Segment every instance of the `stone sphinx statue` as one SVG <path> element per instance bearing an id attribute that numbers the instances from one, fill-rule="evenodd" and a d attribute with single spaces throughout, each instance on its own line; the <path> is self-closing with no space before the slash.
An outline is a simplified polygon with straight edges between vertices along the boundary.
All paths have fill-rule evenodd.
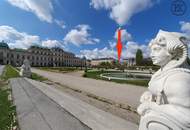
<path id="1" fill-rule="evenodd" d="M 156 38 L 151 41 L 149 45 L 151 49 L 151 56 L 153 64 L 161 66 L 160 68 L 152 77 L 149 83 L 148 91 L 144 92 L 144 93 L 141 97 L 140 101 L 141 103 L 137 110 L 141 117 L 139 128 L 139 130 L 190 130 L 190 66 L 187 62 L 188 56 L 188 40 L 183 34 L 175 32 L 168 32 L 160 30 L 157 35 Z"/>
<path id="2" fill-rule="evenodd" d="M 25 59 L 22 66 L 21 65 L 20 76 L 25 77 L 29 77 L 27 78 L 31 77 L 31 70 L 30 63 L 28 59 Z"/>

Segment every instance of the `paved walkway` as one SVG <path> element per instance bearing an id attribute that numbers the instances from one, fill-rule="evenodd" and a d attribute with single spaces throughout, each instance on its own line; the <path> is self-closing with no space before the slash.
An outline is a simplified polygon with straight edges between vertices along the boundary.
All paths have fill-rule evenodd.
<path id="1" fill-rule="evenodd" d="M 67 75 L 68 75 L 79 77 L 83 77 L 81 76 L 85 73 L 84 72 L 83 70 L 78 70 L 80 71 L 76 71 L 67 73 Z"/>
<path id="2" fill-rule="evenodd" d="M 4 65 L 0 65 L 0 74 L 1 76 L 4 68 Z"/>
<path id="3" fill-rule="evenodd" d="M 61 92 L 55 88 L 44 83 L 25 78 L 11 79 L 11 84 L 13 92 L 14 101 L 17 107 L 18 118 L 21 130 L 91 130 L 89 129 L 96 130 L 137 130 L 138 126 L 132 123 L 126 121 L 94 107 L 63 92 Z"/>
<path id="4" fill-rule="evenodd" d="M 137 108 L 138 104 L 139 106 L 139 101 L 140 97 L 142 94 L 146 89 L 146 88 L 138 86 L 132 85 L 120 84 L 112 82 L 105 81 L 92 79 L 80 77 L 72 75 L 53 72 L 46 71 L 32 68 L 32 71 L 51 80 L 55 82 L 59 82 L 60 84 L 68 86 L 72 88 L 81 90 L 104 98 L 109 99 L 115 102 L 129 105 L 133 108 Z"/>
<path id="5" fill-rule="evenodd" d="M 64 109 L 44 94 L 31 84 L 24 79 L 22 78 L 19 78 L 15 79 L 11 79 L 10 82 L 12 89 L 14 102 L 17 108 L 17 112 L 19 124 L 19 127 L 23 130 L 91 130 L 87 126 L 82 123 L 77 119 L 70 114 Z"/>

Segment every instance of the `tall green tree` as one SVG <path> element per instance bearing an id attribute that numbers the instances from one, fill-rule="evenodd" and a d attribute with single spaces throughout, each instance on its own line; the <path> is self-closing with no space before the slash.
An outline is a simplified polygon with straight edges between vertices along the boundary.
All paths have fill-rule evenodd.
<path id="1" fill-rule="evenodd" d="M 116 68 L 116 61 L 114 59 L 111 63 L 112 68 Z"/>
<path id="2" fill-rule="evenodd" d="M 143 58 L 143 54 L 141 49 L 138 49 L 136 53 L 136 65 L 142 65 Z"/>
<path id="3" fill-rule="evenodd" d="M 101 62 L 98 66 L 101 68 L 105 68 L 106 69 L 111 68 L 111 63 L 107 62 Z"/>
<path id="4" fill-rule="evenodd" d="M 190 58 L 188 56 L 187 61 L 187 62 L 190 66 Z"/>

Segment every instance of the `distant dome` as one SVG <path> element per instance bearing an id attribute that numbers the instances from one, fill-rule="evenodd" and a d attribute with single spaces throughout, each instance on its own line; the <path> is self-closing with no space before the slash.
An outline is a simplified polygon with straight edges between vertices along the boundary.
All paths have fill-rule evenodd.
<path id="1" fill-rule="evenodd" d="M 9 49 L 9 48 L 8 44 L 3 41 L 1 41 L 0 44 L 0 48 L 5 48 Z"/>

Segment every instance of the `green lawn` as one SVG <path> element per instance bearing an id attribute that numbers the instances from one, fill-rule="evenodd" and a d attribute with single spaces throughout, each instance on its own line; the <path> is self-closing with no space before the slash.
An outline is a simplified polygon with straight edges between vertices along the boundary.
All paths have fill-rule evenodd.
<path id="1" fill-rule="evenodd" d="M 13 130 L 13 127 L 18 127 L 18 124 L 16 118 L 16 106 L 14 106 L 12 101 L 8 98 L 10 96 L 11 92 L 11 90 L 8 84 L 8 79 L 13 78 L 20 77 L 18 71 L 19 71 L 18 67 L 17 69 L 13 67 L 10 65 L 6 65 L 4 70 L 2 76 L 0 76 L 0 130 Z M 34 73 L 32 73 L 31 79 L 38 80 L 38 81 L 42 81 L 47 80 L 47 79 Z"/>
<path id="2" fill-rule="evenodd" d="M 39 69 L 46 70 L 47 71 L 60 72 L 64 73 L 71 72 L 75 71 L 80 69 L 81 68 L 71 67 L 36 67 Z"/>
<path id="3" fill-rule="evenodd" d="M 13 130 L 13 128 L 17 128 L 18 125 L 16 117 L 16 106 L 14 106 L 12 100 L 10 98 L 11 90 L 8 84 L 7 80 L 10 78 L 19 77 L 19 75 L 18 73 L 12 66 L 8 65 L 6 65 L 3 74 L 0 78 L 0 130 Z"/>
<path id="4" fill-rule="evenodd" d="M 43 81 L 48 80 L 48 79 L 41 76 L 37 74 L 32 72 L 32 74 L 30 78 L 34 80 L 41 81 Z M 20 71 L 20 68 L 15 68 L 19 71 Z"/>
<path id="5" fill-rule="evenodd" d="M 7 80 L 10 78 L 12 78 L 19 77 L 19 73 L 17 72 L 15 68 L 14 68 L 10 65 L 6 65 L 3 73 L 1 77 L 2 79 Z"/>
<path id="6" fill-rule="evenodd" d="M 37 73 L 32 73 L 31 79 L 39 81 L 43 81 L 48 80 L 48 79 L 36 74 Z"/>
<path id="7" fill-rule="evenodd" d="M 116 71 L 110 72 L 112 71 L 90 71 L 86 72 L 83 76 L 84 77 L 96 79 L 110 81 L 118 83 L 129 84 L 137 85 L 147 87 L 148 85 L 149 80 L 120 80 L 112 79 L 110 80 L 100 77 L 100 74 L 105 73 L 113 73 Z"/>

